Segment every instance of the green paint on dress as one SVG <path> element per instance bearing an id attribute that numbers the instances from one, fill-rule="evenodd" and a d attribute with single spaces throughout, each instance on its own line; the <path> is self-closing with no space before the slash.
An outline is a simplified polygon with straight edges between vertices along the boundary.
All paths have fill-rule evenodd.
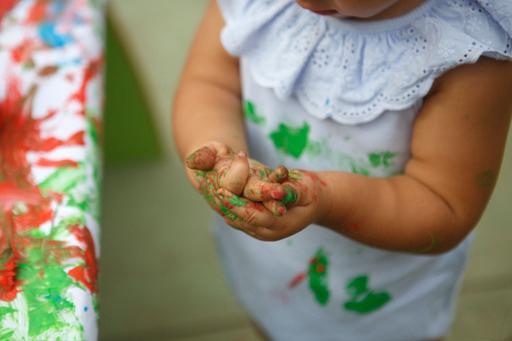
<path id="1" fill-rule="evenodd" d="M 328 286 L 327 280 L 328 272 L 328 267 L 329 263 L 328 258 L 324 250 L 320 248 L 316 253 L 314 258 L 311 259 L 308 273 L 309 283 L 309 287 L 313 293 L 316 300 L 320 305 L 325 305 L 329 302 L 330 292 Z"/>
<path id="2" fill-rule="evenodd" d="M 343 304 L 344 309 L 359 314 L 369 314 L 381 308 L 391 300 L 391 295 L 386 292 L 375 292 L 368 288 L 369 279 L 367 275 L 362 275 L 349 280 L 346 287 L 347 292 L 352 298 Z"/>
<path id="3" fill-rule="evenodd" d="M 264 125 L 266 121 L 265 117 L 258 115 L 256 111 L 254 103 L 250 101 L 245 101 L 244 106 L 244 114 L 247 119 L 252 122 L 258 125 Z"/>
<path id="4" fill-rule="evenodd" d="M 370 176 L 370 174 L 371 174 L 369 170 L 363 167 L 359 166 L 354 163 L 352 163 L 351 166 L 351 171 L 353 174 L 357 174 L 366 176 Z"/>
<path id="5" fill-rule="evenodd" d="M 392 164 L 393 160 L 397 155 L 398 154 L 393 152 L 387 151 L 383 152 L 381 152 L 373 153 L 369 154 L 368 157 L 370 164 L 374 167 L 390 167 Z"/>
<path id="6" fill-rule="evenodd" d="M 279 123 L 277 130 L 270 134 L 270 138 L 273 142 L 276 148 L 284 153 L 297 159 L 299 159 L 302 155 L 308 145 L 310 127 L 306 122 L 302 127 L 298 128 L 294 128 L 289 126 L 284 123 Z"/>

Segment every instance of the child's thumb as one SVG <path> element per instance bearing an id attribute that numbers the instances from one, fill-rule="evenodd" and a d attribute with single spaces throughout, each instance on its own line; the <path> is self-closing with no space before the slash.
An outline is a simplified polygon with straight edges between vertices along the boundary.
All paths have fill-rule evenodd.
<path id="1" fill-rule="evenodd" d="M 187 157 L 185 162 L 187 167 L 191 169 L 207 171 L 213 169 L 215 165 L 216 161 L 216 150 L 211 148 L 207 146 L 204 146 L 191 154 Z"/>
<path id="2" fill-rule="evenodd" d="M 225 189 L 237 195 L 241 195 L 242 194 L 246 184 L 249 177 L 250 170 L 249 166 L 249 162 L 247 156 L 244 152 L 239 152 L 234 158 L 230 166 L 227 170 L 221 177 L 220 182 L 220 186 Z"/>

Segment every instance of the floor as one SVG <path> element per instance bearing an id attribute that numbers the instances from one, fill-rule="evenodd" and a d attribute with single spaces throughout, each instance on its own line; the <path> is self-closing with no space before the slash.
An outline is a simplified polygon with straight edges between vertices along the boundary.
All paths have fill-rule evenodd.
<path id="1" fill-rule="evenodd" d="M 151 0 L 152 7 L 144 0 L 110 0 L 111 15 L 137 67 L 137 74 L 154 113 L 154 119 L 165 155 L 160 161 L 127 162 L 109 166 L 105 171 L 101 290 L 101 340 L 254 341 L 260 340 L 226 285 L 207 227 L 209 212 L 202 200 L 187 183 L 173 149 L 169 125 L 170 99 L 194 28 L 207 1 L 203 0 L 186 1 Z M 512 341 L 512 215 L 510 211 L 512 195 L 512 139 L 511 135 L 497 190 L 477 229 L 477 235 L 459 301 L 456 320 L 447 341 Z"/>

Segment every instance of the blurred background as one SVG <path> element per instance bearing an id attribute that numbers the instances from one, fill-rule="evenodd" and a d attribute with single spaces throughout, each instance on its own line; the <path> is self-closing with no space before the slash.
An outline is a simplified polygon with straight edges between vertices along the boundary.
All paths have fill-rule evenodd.
<path id="1" fill-rule="evenodd" d="M 230 292 L 224 279 L 212 240 L 207 229 L 209 210 L 187 182 L 173 147 L 170 125 L 170 110 L 172 98 L 184 60 L 196 26 L 208 0 L 179 1 L 175 0 L 110 0 L 108 13 L 106 110 L 105 115 L 105 149 L 106 165 L 104 177 L 101 276 L 101 305 L 100 336 L 102 340 L 249 341 L 260 341 L 247 317 Z M 512 135 L 509 140 L 497 190 L 479 226 L 458 305 L 456 321 L 448 341 L 512 341 Z"/>

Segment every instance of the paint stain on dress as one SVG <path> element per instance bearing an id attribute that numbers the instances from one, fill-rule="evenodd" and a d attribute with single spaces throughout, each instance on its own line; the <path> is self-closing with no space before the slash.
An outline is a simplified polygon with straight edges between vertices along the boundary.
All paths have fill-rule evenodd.
<path id="1" fill-rule="evenodd" d="M 370 163 L 373 167 L 388 167 L 392 166 L 393 159 L 397 156 L 397 153 L 395 153 L 390 151 L 387 151 L 383 152 L 377 152 L 371 153 L 368 155 L 368 159 Z"/>
<path id="2" fill-rule="evenodd" d="M 255 104 L 251 101 L 248 100 L 244 102 L 244 114 L 247 119 L 253 123 L 259 125 L 264 125 L 266 121 L 265 117 L 258 114 L 256 110 Z"/>
<path id="3" fill-rule="evenodd" d="M 325 305 L 328 303 L 330 296 L 330 292 L 327 281 L 328 279 L 328 271 L 329 261 L 327 255 L 323 249 L 319 249 L 311 260 L 308 273 L 309 281 L 309 287 L 313 294 L 317 302 L 321 305 Z"/>
<path id="4" fill-rule="evenodd" d="M 379 292 L 369 289 L 369 279 L 368 275 L 362 275 L 351 279 L 347 282 L 346 289 L 347 292 L 351 298 L 343 304 L 343 308 L 348 311 L 363 315 L 377 311 L 387 304 L 391 299 L 391 295 L 385 291 Z"/>
<path id="5" fill-rule="evenodd" d="M 300 127 L 294 127 L 290 126 L 285 123 L 280 123 L 275 131 L 270 133 L 270 138 L 278 150 L 298 160 L 303 154 L 305 150 L 308 145 L 309 140 L 310 126 L 306 122 Z"/>
<path id="6" fill-rule="evenodd" d="M 287 285 L 289 289 L 293 289 L 297 287 L 307 279 L 309 288 L 316 302 L 323 306 L 328 304 L 330 296 L 330 291 L 328 287 L 328 271 L 329 263 L 328 256 L 322 248 L 319 248 L 316 252 L 314 257 L 310 259 L 308 269 L 306 272 L 302 272 L 294 276 Z"/>

